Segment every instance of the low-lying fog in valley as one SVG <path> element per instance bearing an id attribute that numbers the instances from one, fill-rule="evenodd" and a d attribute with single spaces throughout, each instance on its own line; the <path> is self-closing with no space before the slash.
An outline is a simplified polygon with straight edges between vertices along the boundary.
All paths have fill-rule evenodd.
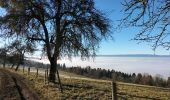
<path id="1" fill-rule="evenodd" d="M 79 66 L 83 67 L 90 66 L 93 68 L 94 68 L 113 69 L 117 71 L 119 71 L 129 73 L 140 73 L 144 74 L 147 73 L 153 75 L 153 76 L 158 75 L 164 78 L 166 78 L 170 76 L 170 57 L 126 57 L 113 57 L 115 56 L 109 57 L 103 57 L 98 56 L 93 59 L 91 58 L 92 59 L 81 60 L 80 57 L 74 57 L 70 60 L 67 58 L 62 58 L 62 60 L 57 61 L 61 64 L 63 64 L 65 63 L 67 67 L 75 66 Z M 49 63 L 49 61 L 45 58 L 41 59 L 41 60 L 38 58 L 28 58 L 28 59 L 44 63 L 45 64 Z"/>

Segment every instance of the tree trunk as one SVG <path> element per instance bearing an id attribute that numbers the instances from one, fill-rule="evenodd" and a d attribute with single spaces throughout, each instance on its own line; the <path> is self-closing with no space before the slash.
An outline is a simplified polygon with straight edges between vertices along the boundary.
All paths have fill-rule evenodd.
<path id="1" fill-rule="evenodd" d="M 15 64 L 13 63 L 11 67 L 12 70 Z"/>
<path id="2" fill-rule="evenodd" d="M 16 66 L 15 71 L 17 71 L 19 67 L 23 60 L 23 54 L 20 54 L 18 63 L 17 64 L 17 68 Z"/>
<path id="3" fill-rule="evenodd" d="M 47 79 L 51 82 L 55 83 L 56 78 L 55 73 L 56 75 L 56 71 L 57 63 L 56 62 L 52 60 L 51 62 L 50 60 L 50 65 L 51 63 L 50 68 L 49 79 Z"/>
<path id="4" fill-rule="evenodd" d="M 6 64 L 6 54 L 5 52 L 3 63 L 3 68 L 5 68 Z"/>
<path id="5" fill-rule="evenodd" d="M 3 68 L 5 68 L 6 64 L 6 63 L 5 59 L 3 63 Z"/>
<path id="6" fill-rule="evenodd" d="M 53 58 L 50 62 L 51 66 L 50 67 L 50 71 L 48 80 L 51 82 L 55 83 L 56 77 L 56 75 L 57 73 L 58 83 L 60 87 L 60 90 L 63 94 L 63 91 L 61 81 L 59 75 L 59 73 L 57 67 L 57 61 L 54 61 Z"/>
<path id="7" fill-rule="evenodd" d="M 16 67 L 15 70 L 16 71 L 17 71 L 20 65 L 20 62 L 19 62 Z"/>

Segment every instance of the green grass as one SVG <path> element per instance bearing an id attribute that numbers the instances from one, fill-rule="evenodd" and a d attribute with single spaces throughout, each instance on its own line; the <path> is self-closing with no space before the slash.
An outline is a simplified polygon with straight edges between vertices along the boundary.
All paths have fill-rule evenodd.
<path id="1" fill-rule="evenodd" d="M 45 84 L 44 81 L 44 75 L 42 74 L 37 78 L 35 77 L 35 73 L 31 73 L 30 75 L 27 75 L 26 71 L 23 75 L 22 71 L 18 71 L 19 74 L 24 76 L 25 78 L 26 79 L 30 81 L 28 84 L 33 88 L 36 90 L 39 95 L 41 100 L 47 100 L 45 99 L 52 100 L 78 100 L 85 100 L 110 100 L 112 91 L 111 90 L 111 82 L 109 81 L 104 80 L 92 79 L 71 73 L 63 72 L 60 71 L 62 78 L 61 76 L 61 81 L 63 85 L 64 91 L 64 93 L 62 94 L 59 89 L 57 84 L 51 84 L 53 83 Z M 121 94 L 121 97 L 128 98 L 128 100 L 148 100 L 146 99 L 130 97 L 133 95 L 133 96 L 137 96 L 151 98 L 163 100 L 170 100 L 170 89 L 166 89 L 157 87 L 141 85 L 131 84 L 127 83 L 117 82 L 118 93 Z"/>

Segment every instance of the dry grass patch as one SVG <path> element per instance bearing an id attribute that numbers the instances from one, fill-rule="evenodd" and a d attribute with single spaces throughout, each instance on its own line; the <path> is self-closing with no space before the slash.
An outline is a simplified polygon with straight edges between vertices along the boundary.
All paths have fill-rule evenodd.
<path id="1" fill-rule="evenodd" d="M 45 84 L 44 82 L 44 78 L 43 74 L 39 75 L 37 79 L 36 77 L 36 73 L 32 72 L 28 76 L 26 71 L 23 75 L 23 72 L 21 71 L 16 72 L 25 77 L 25 79 L 29 80 L 29 85 L 36 90 L 41 100 L 79 100 L 102 100 L 110 100 L 111 98 L 111 82 L 107 81 L 92 79 L 90 79 L 79 76 L 80 78 L 62 77 L 61 78 L 62 86 L 63 84 L 64 93 L 62 93 L 60 92 L 58 84 L 51 84 L 53 83 Z M 127 100 L 147 100 L 145 99 L 139 99 L 128 96 L 129 95 L 133 95 L 147 97 L 151 97 L 156 98 L 162 100 L 170 100 L 170 91 L 155 87 L 148 87 L 129 84 L 118 82 L 117 81 L 117 86 L 119 94 L 120 93 L 125 95 L 122 96 L 129 99 Z M 62 74 L 64 73 L 65 75 L 63 76 L 68 76 L 66 72 L 62 72 Z"/>

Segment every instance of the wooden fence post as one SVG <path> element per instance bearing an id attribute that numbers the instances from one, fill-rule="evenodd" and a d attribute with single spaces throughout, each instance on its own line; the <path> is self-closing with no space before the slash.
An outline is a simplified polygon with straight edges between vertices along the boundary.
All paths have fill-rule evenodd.
<path id="1" fill-rule="evenodd" d="M 47 75 L 46 80 L 47 78 L 47 84 L 48 82 L 48 67 L 47 70 Z"/>
<path id="2" fill-rule="evenodd" d="M 46 85 L 46 73 L 47 75 L 46 71 L 45 69 L 45 71 L 44 82 Z"/>
<path id="3" fill-rule="evenodd" d="M 116 82 L 114 81 L 112 81 L 112 100 L 117 100 L 117 93 Z"/>
<path id="4" fill-rule="evenodd" d="M 38 69 L 37 67 L 36 77 L 38 77 Z"/>
<path id="5" fill-rule="evenodd" d="M 30 75 L 30 67 L 28 67 L 28 75 Z"/>
<path id="6" fill-rule="evenodd" d="M 47 70 L 47 79 L 48 77 L 48 68 Z"/>
<path id="7" fill-rule="evenodd" d="M 111 84 L 112 86 L 112 100 L 117 100 L 118 99 L 117 96 L 117 88 L 116 84 L 117 86 L 116 81 L 116 76 L 117 76 L 114 72 L 112 77 L 113 77 Z"/>
<path id="8" fill-rule="evenodd" d="M 25 66 L 23 66 L 23 74 L 24 72 Z"/>

